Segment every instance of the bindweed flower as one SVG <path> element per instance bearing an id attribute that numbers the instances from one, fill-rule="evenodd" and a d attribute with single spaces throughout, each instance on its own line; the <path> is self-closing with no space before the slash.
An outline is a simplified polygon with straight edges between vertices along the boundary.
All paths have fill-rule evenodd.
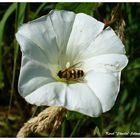
<path id="1" fill-rule="evenodd" d="M 22 60 L 19 78 L 18 89 L 21 96 L 25 98 L 25 100 L 31 104 L 39 105 L 58 106 L 62 106 L 70 110 L 76 111 L 91 116 L 99 116 L 103 112 L 110 110 L 114 104 L 120 88 L 120 84 L 121 70 L 128 64 L 128 60 L 125 54 L 124 46 L 121 41 L 110 27 L 104 28 L 104 23 L 98 21 L 92 17 L 82 13 L 76 14 L 69 11 L 64 11 L 54 10 L 48 14 L 21 26 L 16 34 L 16 38 L 20 45 L 22 53 Z"/>

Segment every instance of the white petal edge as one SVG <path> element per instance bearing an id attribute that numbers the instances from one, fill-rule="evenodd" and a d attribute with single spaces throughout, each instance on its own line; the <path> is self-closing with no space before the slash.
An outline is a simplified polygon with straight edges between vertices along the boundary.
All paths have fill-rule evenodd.
<path id="1" fill-rule="evenodd" d="M 63 49 L 65 50 L 72 28 L 75 17 L 75 15 L 73 12 L 62 10 L 61 11 L 57 10 L 52 10 L 48 15 L 44 16 L 32 21 L 25 24 L 20 27 L 16 35 L 17 37 L 20 33 L 20 35 L 25 36 L 35 44 L 45 53 L 48 58 L 53 58 L 54 61 L 51 63 L 55 63 L 57 62 L 59 57 L 63 51 Z M 65 27 L 65 31 L 64 29 Z"/>
<path id="2" fill-rule="evenodd" d="M 18 90 L 21 96 L 25 97 L 26 96 L 38 88 L 50 82 L 52 82 L 56 80 L 52 77 L 51 72 L 48 68 L 37 61 L 33 60 L 32 60 L 28 57 L 23 55 L 22 57 L 22 61 L 20 73 L 18 83 Z"/>
<path id="3" fill-rule="evenodd" d="M 73 26 L 73 25 L 75 18 L 76 14 L 74 12 L 70 11 L 60 10 L 62 11 L 56 10 L 52 10 L 51 12 L 50 10 L 49 16 L 51 20 L 54 32 L 55 32 L 56 36 L 57 43 L 60 50 L 58 51 L 63 51 L 61 50 L 66 48 L 64 47 L 66 47 L 71 33 Z"/>
<path id="4" fill-rule="evenodd" d="M 49 61 L 47 56 L 43 50 L 41 49 L 31 40 L 19 33 L 16 33 L 16 38 L 18 42 L 20 45 L 21 50 L 24 56 L 25 56 L 25 55 L 31 59 L 30 62 L 31 60 L 36 61 L 45 65 L 46 66 L 48 65 Z"/>
<path id="5" fill-rule="evenodd" d="M 126 55 L 120 54 L 104 54 L 106 55 L 101 55 L 93 57 L 89 59 L 87 59 L 83 61 L 83 68 L 85 71 L 86 72 L 91 71 L 89 70 L 93 70 L 99 72 L 117 72 L 122 70 L 128 63 L 128 57 L 127 59 Z"/>
<path id="6" fill-rule="evenodd" d="M 39 88 L 38 89 L 27 96 L 25 98 L 26 101 L 32 104 L 41 105 L 58 106 L 62 106 L 68 109 L 69 110 L 76 111 L 92 117 L 99 116 L 102 112 L 102 108 L 100 102 L 91 89 L 85 84 L 79 83 L 75 84 L 71 84 L 67 86 L 65 83 L 57 82 L 55 83 L 50 83 L 43 86 Z"/>
<path id="7" fill-rule="evenodd" d="M 99 100 L 95 94 L 89 87 L 86 83 L 75 83 L 77 84 L 72 84 L 68 85 L 68 87 L 66 89 L 66 101 L 67 101 L 65 105 L 67 109 L 72 110 L 76 110 L 74 111 L 80 112 L 87 115 L 92 117 L 96 117 L 100 115 L 102 113 L 102 109 L 101 104 Z"/>
<path id="8" fill-rule="evenodd" d="M 65 102 L 66 90 L 66 84 L 65 84 L 61 82 L 53 82 L 49 83 L 40 87 L 25 97 L 25 100 L 31 104 L 34 104 L 38 106 L 43 105 L 55 106 L 56 105 L 60 106 L 64 106 Z"/>
<path id="9" fill-rule="evenodd" d="M 85 58 L 89 58 L 91 57 L 100 55 L 105 54 L 125 54 L 125 48 L 122 42 L 116 34 L 112 29 L 113 28 L 109 27 L 104 30 L 97 36 L 95 40 L 93 40 L 87 49 L 86 48 L 81 56 L 81 57 Z"/>
<path id="10" fill-rule="evenodd" d="M 120 82 L 121 72 L 115 73 L 103 73 L 91 71 L 86 75 L 85 79 L 89 82 L 88 83 L 89 87 L 91 88 L 100 101 L 102 106 L 103 112 L 109 111 L 113 106 L 116 100 L 120 87 Z"/>

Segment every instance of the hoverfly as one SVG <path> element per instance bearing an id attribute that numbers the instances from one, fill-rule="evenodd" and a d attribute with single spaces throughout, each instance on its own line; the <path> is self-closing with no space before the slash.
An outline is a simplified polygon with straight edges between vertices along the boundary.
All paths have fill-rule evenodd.
<path id="1" fill-rule="evenodd" d="M 63 80 L 68 81 L 78 81 L 76 82 L 85 81 L 83 79 L 85 75 L 84 71 L 80 68 L 79 67 L 81 66 L 76 66 L 80 63 L 77 63 L 69 67 L 64 69 L 65 70 L 60 70 L 57 74 L 58 77 Z"/>

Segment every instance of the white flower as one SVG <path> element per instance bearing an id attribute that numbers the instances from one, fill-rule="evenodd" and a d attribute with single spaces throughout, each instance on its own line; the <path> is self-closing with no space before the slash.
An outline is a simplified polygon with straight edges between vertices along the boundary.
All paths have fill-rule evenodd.
<path id="1" fill-rule="evenodd" d="M 119 91 L 120 86 L 120 82 L 121 70 L 128 64 L 128 60 L 125 54 L 124 46 L 113 30 L 109 27 L 103 31 L 104 24 L 98 21 L 92 17 L 82 13 L 76 14 L 72 12 L 66 11 L 60 11 L 56 10 L 49 13 L 49 14 L 33 21 L 23 25 L 16 34 L 17 41 L 18 41 L 21 47 L 22 55 L 22 61 L 20 74 L 19 79 L 18 88 L 20 95 L 24 97 L 26 101 L 32 104 L 41 105 L 58 106 L 62 106 L 70 110 L 77 111 L 90 116 L 99 116 L 103 112 L 110 110 L 114 104 Z M 76 80 L 71 83 L 68 83 L 58 78 L 58 72 L 78 63 L 81 63 L 79 67 L 84 73 L 83 80 Z"/>

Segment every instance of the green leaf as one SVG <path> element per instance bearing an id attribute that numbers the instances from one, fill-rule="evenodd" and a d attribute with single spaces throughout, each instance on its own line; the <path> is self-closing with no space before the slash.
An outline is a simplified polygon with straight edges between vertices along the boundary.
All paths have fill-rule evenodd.
<path id="1" fill-rule="evenodd" d="M 79 4 L 80 3 L 58 3 L 55 8 L 55 9 L 64 10 L 64 9 L 67 10 L 74 11 L 77 7 Z"/>
<path id="2" fill-rule="evenodd" d="M 135 112 L 136 106 L 138 102 L 136 101 L 138 101 L 136 97 L 135 97 L 132 102 L 131 104 L 130 111 L 128 115 L 129 119 L 134 112 Z"/>
<path id="3" fill-rule="evenodd" d="M 22 25 L 25 17 L 25 15 L 26 5 L 28 4 L 24 3 L 19 3 L 21 4 L 18 4 L 17 9 L 16 13 L 17 11 L 16 16 L 16 21 L 17 27 L 15 28 L 17 28 Z"/>
<path id="4" fill-rule="evenodd" d="M 66 115 L 67 120 L 70 120 L 81 119 L 85 118 L 85 115 L 82 114 L 77 112 L 72 111 L 68 111 L 67 116 Z"/>
<path id="5" fill-rule="evenodd" d="M 82 3 L 80 4 L 79 4 L 75 10 L 76 13 L 80 13 L 81 12 L 86 14 L 94 16 L 93 15 L 93 11 L 94 11 L 96 7 L 95 3 Z"/>
<path id="6" fill-rule="evenodd" d="M 126 100 L 128 96 L 128 89 L 125 89 L 123 93 L 122 94 L 120 101 L 121 105 L 122 103 L 123 105 Z"/>
<path id="7" fill-rule="evenodd" d="M 14 42 L 14 61 L 13 72 L 12 79 L 11 88 L 10 99 L 9 104 L 8 115 L 9 113 L 11 108 L 12 100 L 14 92 L 15 77 L 16 73 L 17 60 L 19 48 L 18 44 L 15 40 Z M 26 3 L 21 3 L 17 5 L 16 6 L 16 22 L 15 26 L 16 24 L 15 31 L 17 31 L 17 28 L 22 24 L 24 20 L 26 7 Z"/>
<path id="8" fill-rule="evenodd" d="M 83 123 L 81 123 L 85 121 L 83 119 L 79 119 L 76 124 L 70 136 L 71 137 L 77 136 L 76 135 L 80 129 Z"/>
<path id="9" fill-rule="evenodd" d="M 3 70 L 2 69 L 2 65 L 3 59 L 2 54 L 3 40 L 5 26 L 8 19 L 12 13 L 16 10 L 17 4 L 15 3 L 11 4 L 10 6 L 6 11 L 3 17 L 2 16 L 2 20 L 0 22 L 0 89 L 3 88 L 4 84 L 3 80 L 4 78 Z"/>
<path id="10" fill-rule="evenodd" d="M 96 126 L 93 132 L 93 136 L 97 136 L 101 137 L 102 136 L 98 127 L 99 126 Z"/>
<path id="11" fill-rule="evenodd" d="M 40 11 L 43 9 L 46 4 L 47 3 L 42 3 L 38 8 L 34 14 L 33 12 L 33 19 L 34 19 L 38 16 Z"/>
<path id="12" fill-rule="evenodd" d="M 140 69 L 140 58 L 138 58 L 134 60 L 130 63 L 129 64 L 127 67 L 127 70 L 132 71 L 130 70 Z"/>

